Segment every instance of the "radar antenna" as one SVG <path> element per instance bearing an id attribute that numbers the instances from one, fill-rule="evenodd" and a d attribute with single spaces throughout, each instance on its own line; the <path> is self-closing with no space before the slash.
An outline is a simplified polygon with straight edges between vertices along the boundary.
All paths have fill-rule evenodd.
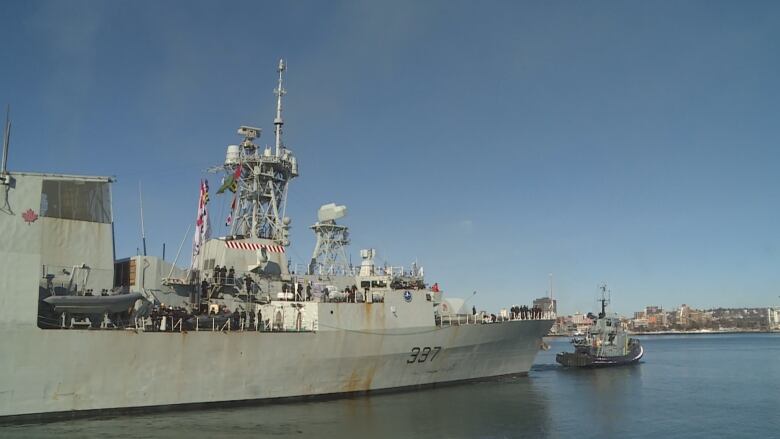
<path id="1" fill-rule="evenodd" d="M 317 237 L 317 242 L 308 269 L 308 274 L 319 274 L 342 275 L 347 274 L 350 270 L 346 254 L 346 248 L 349 244 L 349 234 L 347 226 L 337 224 L 335 220 L 345 216 L 347 212 L 346 206 L 330 203 L 320 207 L 318 214 L 318 222 L 311 227 Z"/>

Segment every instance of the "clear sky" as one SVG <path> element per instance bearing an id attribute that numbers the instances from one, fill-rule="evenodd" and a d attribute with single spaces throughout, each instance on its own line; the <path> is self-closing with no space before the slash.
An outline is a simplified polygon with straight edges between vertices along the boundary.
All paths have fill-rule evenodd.
<path id="1" fill-rule="evenodd" d="M 292 182 L 288 211 L 293 218 L 292 261 L 306 263 L 315 243 L 310 227 L 321 203 L 347 204 L 354 262 L 361 248 L 376 247 L 380 261 L 402 266 L 418 259 L 429 282 L 438 282 L 449 295 L 465 297 L 478 290 L 471 303 L 492 310 L 546 294 L 549 273 L 554 273 L 554 292 L 564 313 L 596 309 L 596 286 L 605 280 L 612 290 L 614 310 L 628 314 L 647 305 L 708 307 L 765 306 L 780 301 L 780 15 L 780 3 L 771 1 L 511 1 L 221 2 L 169 1 L 4 1 L 0 15 L 0 103 L 12 105 L 13 130 L 9 169 L 117 176 L 113 190 L 117 257 L 135 254 L 140 242 L 137 186 L 143 180 L 148 251 L 172 258 L 189 222 L 194 222 L 201 171 L 224 160 L 226 145 L 237 142 L 236 127 L 244 124 L 264 127 L 263 143 L 273 143 L 275 68 L 280 56 L 288 60 L 285 141 L 299 159 L 301 176 Z M 224 220 L 229 197 L 212 195 L 211 215 L 216 226 Z M 182 259 L 189 261 L 190 236 Z"/>

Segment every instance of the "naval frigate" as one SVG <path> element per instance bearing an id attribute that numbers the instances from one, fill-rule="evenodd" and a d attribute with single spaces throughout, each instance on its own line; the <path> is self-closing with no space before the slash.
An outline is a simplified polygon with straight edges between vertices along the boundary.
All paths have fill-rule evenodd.
<path id="1" fill-rule="evenodd" d="M 446 297 L 437 285 L 426 285 L 422 268 L 413 263 L 409 268 L 375 264 L 375 249 L 362 249 L 360 266 L 353 266 L 345 260 L 350 231 L 341 221 L 347 208 L 330 203 L 321 207 L 312 228 L 318 240 L 309 263 L 294 267 L 287 258 L 291 220 L 285 214 L 289 182 L 298 175 L 298 160 L 282 140 L 282 107 L 284 62 L 279 61 L 273 146 L 258 147 L 260 128 L 240 127 L 241 144 L 228 146 L 224 163 L 211 170 L 225 175 L 217 192 L 231 199 L 227 236 L 210 237 L 208 210 L 210 195 L 207 180 L 201 182 L 190 267 L 177 267 L 182 245 L 173 263 L 145 254 L 115 259 L 110 177 L 5 171 L 11 122 L 6 123 L 3 164 L 0 174 L 0 268 L 0 353 L 0 420 L 71 416 L 106 410 L 134 411 L 308 397 L 328 397 L 394 389 L 410 389 L 528 372 L 555 316 L 524 320 L 502 310 L 496 314 L 468 310 L 464 300 Z"/>

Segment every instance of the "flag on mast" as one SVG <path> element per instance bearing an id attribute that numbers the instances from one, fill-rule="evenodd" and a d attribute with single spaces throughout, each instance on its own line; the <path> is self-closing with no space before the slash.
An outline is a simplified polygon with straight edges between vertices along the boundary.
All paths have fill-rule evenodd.
<path id="1" fill-rule="evenodd" d="M 203 244 L 210 236 L 211 230 L 209 222 L 207 206 L 209 199 L 208 189 L 209 191 L 208 180 L 201 180 L 195 232 L 193 239 L 193 265 L 196 257 L 198 255 Z"/>
<path id="2" fill-rule="evenodd" d="M 241 176 L 242 169 L 242 165 L 239 163 L 234 173 L 230 175 L 225 179 L 217 192 L 219 194 L 221 194 L 227 189 L 234 193 L 237 191 L 238 182 Z"/>
<path id="3" fill-rule="evenodd" d="M 208 201 L 209 203 L 209 187 L 208 180 L 204 178 L 203 185 L 203 221 L 204 225 L 203 232 L 203 241 L 209 239 L 211 234 L 211 226 L 209 220 L 207 206 Z"/>
<path id="4" fill-rule="evenodd" d="M 232 201 L 231 206 L 231 208 L 228 216 L 226 220 L 226 224 L 225 225 L 229 227 L 232 223 L 232 213 L 235 211 L 237 199 L 237 194 L 235 194 Z"/>

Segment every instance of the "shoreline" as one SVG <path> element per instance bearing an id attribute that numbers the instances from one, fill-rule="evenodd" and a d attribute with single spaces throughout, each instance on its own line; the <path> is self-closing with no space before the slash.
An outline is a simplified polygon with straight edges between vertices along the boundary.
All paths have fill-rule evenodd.
<path id="1" fill-rule="evenodd" d="M 712 330 L 708 331 L 663 331 L 641 332 L 629 332 L 630 335 L 638 336 L 651 335 L 707 335 L 730 334 L 761 334 L 778 333 L 778 331 L 764 330 L 732 330 L 716 331 Z"/>
<path id="2" fill-rule="evenodd" d="M 641 332 L 628 332 L 629 335 L 636 336 L 650 336 L 673 335 L 708 335 L 731 334 L 775 334 L 780 333 L 780 331 L 764 330 L 727 330 L 723 331 L 663 331 Z M 571 338 L 575 336 L 572 334 L 549 334 L 544 337 L 557 338 Z"/>

